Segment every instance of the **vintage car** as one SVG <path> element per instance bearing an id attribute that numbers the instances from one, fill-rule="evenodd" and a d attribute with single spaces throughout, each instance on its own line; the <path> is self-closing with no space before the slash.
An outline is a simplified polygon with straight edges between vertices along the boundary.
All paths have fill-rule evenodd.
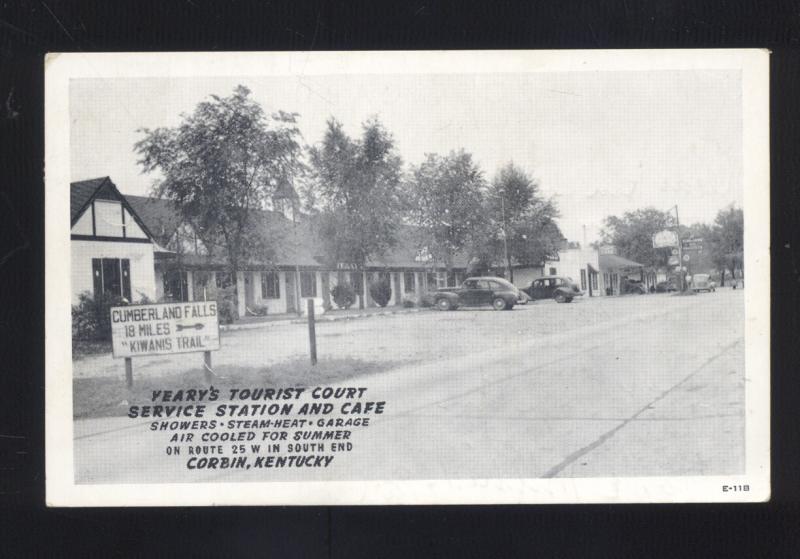
<path id="1" fill-rule="evenodd" d="M 490 305 L 496 310 L 511 310 L 520 300 L 521 296 L 519 290 L 505 279 L 494 277 L 472 277 L 465 280 L 460 287 L 451 287 L 441 288 L 432 294 L 433 304 L 439 311 L 454 310 L 462 306 L 479 306 Z"/>
<path id="2" fill-rule="evenodd" d="M 716 286 L 714 282 L 710 280 L 709 274 L 694 274 L 691 280 L 690 286 L 693 291 L 697 292 L 704 291 L 711 292 L 715 291 Z"/>
<path id="3" fill-rule="evenodd" d="M 674 292 L 678 291 L 678 279 L 673 277 L 668 280 L 657 283 L 655 287 L 655 291 L 659 293 L 670 292 Z"/>
<path id="4" fill-rule="evenodd" d="M 632 279 L 628 278 L 623 278 L 620 285 L 622 294 L 647 294 L 648 292 L 647 288 L 644 283 L 639 280 Z"/>
<path id="5" fill-rule="evenodd" d="M 583 291 L 581 291 L 571 278 L 559 276 L 549 276 L 533 280 L 530 286 L 522 290 L 533 300 L 551 298 L 560 303 L 570 303 L 575 297 L 583 295 Z"/>

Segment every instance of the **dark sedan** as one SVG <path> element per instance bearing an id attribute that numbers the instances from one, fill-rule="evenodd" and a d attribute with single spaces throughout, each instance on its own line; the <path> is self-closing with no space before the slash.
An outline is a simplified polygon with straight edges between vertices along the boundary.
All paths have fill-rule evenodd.
<path id="1" fill-rule="evenodd" d="M 549 276 L 532 280 L 531 285 L 523 290 L 532 300 L 552 298 L 559 303 L 568 303 L 578 296 L 582 296 L 583 292 L 577 287 L 570 277 L 554 276 Z"/>
<path id="2" fill-rule="evenodd" d="M 460 287 L 440 288 L 433 295 L 433 303 L 436 308 L 443 311 L 456 309 L 461 306 L 479 306 L 490 305 L 496 310 L 511 310 L 520 299 L 520 291 L 505 279 L 494 277 L 473 277 L 465 280 Z"/>

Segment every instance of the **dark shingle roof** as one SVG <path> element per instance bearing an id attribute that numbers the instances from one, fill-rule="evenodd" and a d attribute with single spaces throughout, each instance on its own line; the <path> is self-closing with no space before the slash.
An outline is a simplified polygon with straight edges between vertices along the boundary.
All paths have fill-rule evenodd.
<path id="1" fill-rule="evenodd" d="M 182 222 L 181 216 L 174 202 L 165 199 L 128 195 L 124 195 L 130 205 L 152 233 L 160 244 L 166 245 Z"/>
<path id="2" fill-rule="evenodd" d="M 100 186 L 106 181 L 109 180 L 109 176 L 73 182 L 71 183 L 70 200 L 71 222 L 74 223 L 80 212 L 86 205 Z"/>

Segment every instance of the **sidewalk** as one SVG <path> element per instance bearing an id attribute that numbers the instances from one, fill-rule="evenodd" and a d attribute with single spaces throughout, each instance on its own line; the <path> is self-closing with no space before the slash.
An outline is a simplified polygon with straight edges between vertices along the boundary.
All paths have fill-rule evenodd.
<path id="1" fill-rule="evenodd" d="M 406 308 L 398 306 L 386 307 L 371 307 L 363 309 L 332 310 L 316 317 L 316 322 L 332 322 L 342 320 L 349 320 L 370 317 L 418 313 L 433 310 L 429 308 Z M 291 313 L 259 317 L 247 317 L 240 319 L 236 324 L 220 325 L 220 331 L 233 331 L 254 329 L 283 324 L 307 324 L 307 318 Z"/>

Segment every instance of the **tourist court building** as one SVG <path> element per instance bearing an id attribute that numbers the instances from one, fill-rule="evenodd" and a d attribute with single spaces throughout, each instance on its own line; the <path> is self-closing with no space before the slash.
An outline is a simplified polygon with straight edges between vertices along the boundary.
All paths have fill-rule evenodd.
<path id="1" fill-rule="evenodd" d="M 123 194 L 108 176 L 71 183 L 71 276 L 73 305 L 84 292 L 93 297 L 107 293 L 120 296 L 130 302 L 191 301 L 213 299 L 219 289 L 234 288 L 239 316 L 294 313 L 304 309 L 307 299 L 318 299 L 326 309 L 336 308 L 330 290 L 340 281 L 346 281 L 355 289 L 358 298 L 354 306 L 376 306 L 369 293 L 369 284 L 380 277 L 389 279 L 392 290 L 390 305 L 402 305 L 404 300 L 419 302 L 427 291 L 440 287 L 459 284 L 466 275 L 467 258 L 458 259 L 448 273 L 443 264 L 435 262 L 415 238 L 413 227 L 400 226 L 397 245 L 383 256 L 368 262 L 364 270 L 358 271 L 349 263 L 324 264 L 325 256 L 312 222 L 307 216 L 293 215 L 291 206 L 284 211 L 258 211 L 251 222 L 253 234 L 276 248 L 272 259 L 254 259 L 242 264 L 236 278 L 231 278 L 223 250 L 209 250 L 182 219 L 177 207 L 169 200 Z"/>

